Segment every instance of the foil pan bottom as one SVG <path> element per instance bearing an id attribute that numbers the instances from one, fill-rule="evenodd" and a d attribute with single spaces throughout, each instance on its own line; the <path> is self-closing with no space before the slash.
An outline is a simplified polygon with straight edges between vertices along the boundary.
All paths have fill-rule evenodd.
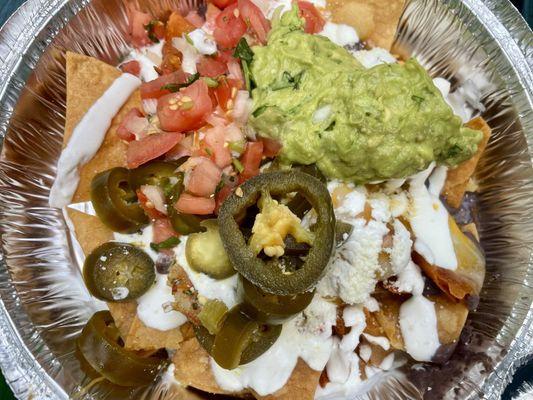
<path id="1" fill-rule="evenodd" d="M 0 134 L 4 139 L 0 162 L 0 232 L 2 236 L 0 267 L 0 366 L 18 398 L 66 399 L 91 382 L 82 371 L 74 354 L 74 339 L 94 309 L 82 282 L 69 239 L 67 226 L 60 212 L 47 207 L 48 194 L 56 172 L 56 164 L 61 148 L 65 109 L 64 50 L 70 50 L 93 56 L 114 64 L 127 51 L 125 4 L 119 0 L 29 0 L 0 33 Z M 394 49 L 399 54 L 416 56 L 434 76 L 443 76 L 453 82 L 452 90 L 463 87 L 478 91 L 485 111 L 481 114 L 493 128 L 493 137 L 479 169 L 481 225 L 480 233 L 487 258 L 487 276 L 478 311 L 472 314 L 454 356 L 443 366 L 419 366 L 385 376 L 365 397 L 373 399 L 424 398 L 498 398 L 517 366 L 531 358 L 533 353 L 532 311 L 533 271 L 530 254 L 533 247 L 533 172 L 531 159 L 533 139 L 533 76 L 531 68 L 533 36 L 517 12 L 507 1 L 455 0 L 410 0 L 402 17 Z M 104 386 L 96 385 L 89 391 L 94 399 L 162 399 L 180 398 L 160 381 L 149 388 L 117 395 Z M 155 13 L 179 4 L 171 0 L 148 0 L 141 2 Z"/>

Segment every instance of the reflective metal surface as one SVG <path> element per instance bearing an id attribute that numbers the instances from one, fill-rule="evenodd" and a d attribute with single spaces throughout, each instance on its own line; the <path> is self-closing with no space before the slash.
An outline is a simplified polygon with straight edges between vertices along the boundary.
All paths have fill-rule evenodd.
<path id="1" fill-rule="evenodd" d="M 16 395 L 22 399 L 65 399 L 79 392 L 79 398 L 110 399 L 155 399 L 180 398 L 161 382 L 133 393 L 114 393 L 98 383 L 91 387 L 74 354 L 73 340 L 94 309 L 83 286 L 61 212 L 47 208 L 48 192 L 55 175 L 55 164 L 60 152 L 65 110 L 64 53 L 66 49 L 84 53 L 115 64 L 126 49 L 124 35 L 126 24 L 124 4 L 119 0 L 29 0 L 0 32 L 0 137 L 4 139 L 0 161 L 0 231 L 2 235 L 0 270 L 0 364 Z M 532 310 L 533 267 L 531 261 L 533 245 L 533 171 L 531 158 L 533 147 L 533 35 L 514 8 L 505 0 L 455 0 L 411 0 L 403 16 L 394 51 L 417 56 L 435 76 L 444 76 L 452 80 L 453 86 L 480 92 L 482 105 L 474 104 L 495 131 L 478 173 L 481 192 L 481 238 L 487 257 L 487 276 L 478 311 L 473 313 L 452 361 L 441 367 L 423 367 L 387 374 L 367 396 L 374 399 L 403 398 L 498 398 L 515 368 L 533 355 Z M 146 4 L 156 13 L 177 2 L 167 0 L 146 0 Z"/>

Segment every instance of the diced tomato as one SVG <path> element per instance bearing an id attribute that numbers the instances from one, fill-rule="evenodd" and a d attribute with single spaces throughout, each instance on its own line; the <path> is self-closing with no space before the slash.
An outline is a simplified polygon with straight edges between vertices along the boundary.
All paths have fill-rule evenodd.
<path id="1" fill-rule="evenodd" d="M 205 22 L 203 18 L 199 15 L 197 11 L 190 11 L 185 17 L 186 20 L 196 28 L 201 28 Z"/>
<path id="2" fill-rule="evenodd" d="M 140 140 L 133 141 L 129 143 L 127 151 L 127 162 L 128 168 L 135 168 L 145 163 L 163 155 L 175 146 L 184 136 L 175 132 L 165 132 L 156 134 L 150 135 Z"/>
<path id="3" fill-rule="evenodd" d="M 186 189 L 188 192 L 194 195 L 204 197 L 208 197 L 215 193 L 216 188 L 219 183 L 222 176 L 222 171 L 214 162 L 209 159 L 204 157 L 200 157 L 201 162 L 200 162 L 190 171 L 187 182 Z"/>
<path id="4" fill-rule="evenodd" d="M 205 142 L 207 146 L 208 146 L 212 153 L 210 157 L 215 163 L 219 168 L 224 168 L 231 164 L 231 152 L 229 148 L 225 143 L 225 131 L 224 127 L 215 127 L 209 130 L 205 134 Z"/>
<path id="5" fill-rule="evenodd" d="M 239 176 L 241 183 L 259 174 L 259 170 L 262 159 L 263 151 L 263 142 L 259 141 L 255 142 L 248 142 L 245 151 L 240 159 L 242 165 L 244 169 Z"/>
<path id="6" fill-rule="evenodd" d="M 305 18 L 305 32 L 310 34 L 314 34 L 322 31 L 324 27 L 325 23 L 325 19 L 322 17 L 321 13 L 317 10 L 313 4 L 307 1 L 298 1 L 298 5 L 301 17 Z"/>
<path id="7" fill-rule="evenodd" d="M 236 95 L 240 85 L 240 81 L 231 78 L 221 77 L 219 80 L 219 84 L 214 90 L 215 96 L 218 104 L 221 107 L 223 111 L 227 111 L 229 107 L 232 108 L 232 104 L 228 102 L 230 100 L 234 101 Z"/>
<path id="8" fill-rule="evenodd" d="M 205 118 L 212 112 L 213 106 L 209 94 L 207 85 L 204 80 L 200 79 L 191 85 L 175 93 L 170 94 L 159 99 L 157 113 L 162 129 L 167 131 L 180 132 L 184 132 L 200 128 L 205 125 Z"/>
<path id="9" fill-rule="evenodd" d="M 211 3 L 208 3 L 207 7 L 206 16 L 206 25 L 205 27 L 207 31 L 212 32 L 213 32 L 216 26 L 216 19 L 219 14 L 220 14 L 221 10 Z"/>
<path id="10" fill-rule="evenodd" d="M 178 212 L 186 214 L 208 215 L 213 213 L 216 205 L 214 196 L 211 198 L 197 197 L 187 193 L 183 193 L 180 197 L 175 205 L 175 208 Z"/>
<path id="11" fill-rule="evenodd" d="M 179 71 L 164 75 L 154 80 L 147 82 L 141 84 L 140 90 L 142 99 L 156 98 L 156 99 L 168 94 L 171 93 L 168 89 L 164 89 L 165 85 L 172 84 L 186 83 L 188 76 L 183 71 L 179 70 Z"/>
<path id="12" fill-rule="evenodd" d="M 223 48 L 234 48 L 245 33 L 247 29 L 247 25 L 241 17 L 236 4 L 234 3 L 223 10 L 216 18 L 216 26 L 213 35 L 216 42 Z"/>
<path id="13" fill-rule="evenodd" d="M 129 73 L 138 77 L 140 76 L 141 68 L 140 63 L 136 60 L 132 60 L 120 65 L 120 69 L 125 73 Z"/>
<path id="14" fill-rule="evenodd" d="M 233 56 L 234 51 L 232 50 L 222 50 L 220 48 L 216 55 L 216 59 L 223 62 L 227 64 L 229 61 L 233 60 L 238 62 L 238 59 Z"/>
<path id="15" fill-rule="evenodd" d="M 160 243 L 165 241 L 172 237 L 178 237 L 177 233 L 173 229 L 169 219 L 164 217 L 161 217 L 154 220 L 153 229 L 153 243 Z"/>
<path id="16" fill-rule="evenodd" d="M 135 47 L 142 47 L 151 44 L 151 40 L 149 39 L 147 30 L 146 30 L 145 26 L 148 25 L 153 18 L 150 14 L 142 12 L 138 10 L 130 3 L 128 7 L 128 15 L 129 25 L 128 32 L 130 36 L 131 44 Z"/>
<path id="17" fill-rule="evenodd" d="M 271 158 L 276 157 L 279 153 L 282 147 L 282 144 L 276 140 L 268 138 L 262 137 L 258 139 L 263 143 L 263 156 Z"/>
<path id="18" fill-rule="evenodd" d="M 187 19 L 177 12 L 173 12 L 169 17 L 168 21 L 167 21 L 165 38 L 167 42 L 171 42 L 171 39 L 175 37 L 182 37 L 183 34 L 188 33 L 194 30 L 195 26 L 188 21 Z"/>
<path id="19" fill-rule="evenodd" d="M 216 59 L 212 57 L 202 57 L 197 65 L 197 69 L 198 73 L 202 76 L 208 77 L 215 78 L 226 73 L 227 71 L 227 65 L 223 62 Z"/>
<path id="20" fill-rule="evenodd" d="M 149 124 L 148 121 L 143 114 L 138 108 L 134 108 L 129 111 L 121 122 L 117 130 L 117 135 L 122 139 L 127 141 L 131 141 L 141 136 L 143 131 L 147 128 Z"/>
<path id="21" fill-rule="evenodd" d="M 223 9 L 227 7 L 232 4 L 233 4 L 238 0 L 211 0 L 212 3 L 217 7 L 221 9 Z"/>
<path id="22" fill-rule="evenodd" d="M 158 211 L 153 205 L 149 203 L 149 200 L 147 196 L 139 189 L 135 192 L 137 193 L 137 198 L 141 207 L 144 211 L 147 216 L 152 220 L 156 220 L 160 218 L 164 218 L 166 216 L 165 215 Z"/>
<path id="23" fill-rule="evenodd" d="M 215 201 L 216 203 L 214 212 L 217 214 L 222 204 L 225 200 L 225 199 L 231 195 L 235 188 L 235 186 L 233 185 L 228 184 L 224 186 L 218 191 L 218 192 L 215 197 Z"/>
<path id="24" fill-rule="evenodd" d="M 248 26 L 250 26 L 252 30 L 255 34 L 260 43 L 265 44 L 267 40 L 267 35 L 271 28 L 270 23 L 265 17 L 261 10 L 250 0 L 238 0 L 238 8 L 240 12 L 242 18 Z"/>

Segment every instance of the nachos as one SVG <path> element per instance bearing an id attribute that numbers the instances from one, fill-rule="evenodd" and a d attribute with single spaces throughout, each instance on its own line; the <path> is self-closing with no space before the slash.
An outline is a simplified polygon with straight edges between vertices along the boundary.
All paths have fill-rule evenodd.
<path id="1" fill-rule="evenodd" d="M 453 219 L 465 195 L 475 190 L 474 172 L 490 137 L 490 128 L 467 103 L 450 102 L 450 83 L 441 77 L 432 78 L 416 59 L 401 59 L 390 52 L 404 1 L 350 1 L 212 0 L 207 7 L 184 14 L 172 9 L 165 15 L 151 15 L 128 4 L 131 50 L 117 68 L 88 56 L 66 53 L 67 96 L 64 144 L 50 198 L 51 207 L 65 207 L 84 255 L 83 277 L 90 295 L 107 303 L 108 310 L 94 313 L 77 340 L 80 355 L 94 372 L 113 384 L 126 387 L 148 385 L 170 365 L 177 384 L 210 393 L 271 399 L 353 398 L 371 377 L 410 362 L 442 363 L 452 355 L 470 311 L 475 309 L 484 280 L 485 262 L 474 221 Z"/>

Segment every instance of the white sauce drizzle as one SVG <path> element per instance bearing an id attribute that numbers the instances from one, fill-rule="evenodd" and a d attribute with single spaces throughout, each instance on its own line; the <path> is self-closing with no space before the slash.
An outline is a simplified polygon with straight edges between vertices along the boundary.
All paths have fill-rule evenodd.
<path id="1" fill-rule="evenodd" d="M 411 260 L 409 262 L 402 271 L 398 273 L 396 282 L 395 282 L 394 286 L 398 288 L 399 291 L 407 293 L 411 293 L 415 295 L 421 295 L 424 289 L 424 285 L 425 283 L 419 267 Z"/>
<path id="2" fill-rule="evenodd" d="M 238 275 L 236 274 L 228 278 L 221 280 L 214 279 L 203 273 L 200 273 L 192 270 L 187 261 L 185 253 L 186 244 L 188 237 L 186 236 L 180 236 L 180 243 L 174 250 L 178 264 L 184 269 L 199 295 L 203 296 L 208 299 L 217 299 L 223 301 L 229 309 L 240 301 L 237 294 L 237 289 Z"/>
<path id="3" fill-rule="evenodd" d="M 350 53 L 366 68 L 371 68 L 377 65 L 388 63 L 396 63 L 397 61 L 395 57 L 389 52 L 382 48 L 376 47 L 370 50 L 354 51 Z"/>
<path id="4" fill-rule="evenodd" d="M 340 46 L 352 45 L 359 42 L 359 38 L 355 29 L 349 25 L 343 24 L 338 24 L 330 22 L 326 22 L 322 31 L 317 34 L 326 37 L 336 44 Z"/>
<path id="5" fill-rule="evenodd" d="M 410 184 L 409 193 L 411 201 L 410 211 L 408 216 L 411 227 L 416 238 L 414 246 L 415 250 L 425 258 L 429 263 L 434 264 L 440 267 L 453 270 L 457 269 L 457 260 L 454 249 L 448 222 L 449 215 L 446 209 L 438 197 L 434 195 L 426 188 L 425 183 L 434 166 L 433 162 L 429 168 L 417 174 L 410 178 Z"/>
<path id="6" fill-rule="evenodd" d="M 371 335 L 363 332 L 363 336 L 372 344 L 373 344 L 377 345 L 381 347 L 385 350 L 389 350 L 390 346 L 390 342 L 389 341 L 386 337 L 376 336 Z"/>
<path id="7" fill-rule="evenodd" d="M 429 184 L 429 188 L 428 189 L 431 194 L 436 197 L 439 197 L 445 184 L 447 176 L 447 166 L 437 166 L 433 171 L 428 180 Z"/>
<path id="8" fill-rule="evenodd" d="M 139 49 L 133 49 L 125 59 L 123 63 L 133 60 L 139 62 L 141 69 L 140 73 L 141 79 L 145 82 L 151 81 L 159 78 L 159 75 L 154 68 L 161 64 L 163 56 L 162 55 L 162 49 L 164 44 L 164 40 L 162 40 L 158 43 L 150 46 L 143 47 Z"/>
<path id="9" fill-rule="evenodd" d="M 137 315 L 142 322 L 148 327 L 162 331 L 165 331 L 176 328 L 187 322 L 187 318 L 181 313 L 171 309 L 167 305 L 174 301 L 171 288 L 167 283 L 167 275 L 160 274 L 156 273 L 156 282 L 144 295 L 137 299 Z M 115 241 L 132 244 L 146 252 L 154 261 L 157 259 L 158 255 L 150 246 L 153 236 L 153 229 L 152 225 L 148 225 L 140 233 L 128 234 L 114 233 L 114 237 Z"/>
<path id="10" fill-rule="evenodd" d="M 372 349 L 369 345 L 365 344 L 363 344 L 359 346 L 359 355 L 362 360 L 366 363 L 370 360 L 372 353 Z"/>
<path id="11" fill-rule="evenodd" d="M 222 389 L 230 391 L 239 391 L 249 387 L 262 396 L 274 393 L 283 387 L 291 375 L 299 358 L 303 359 L 312 369 L 320 371 L 324 368 L 330 357 L 333 346 L 333 340 L 331 336 L 331 327 L 335 322 L 335 305 L 315 296 L 311 304 L 303 313 L 307 313 L 305 318 L 301 315 L 283 324 L 283 328 L 279 338 L 269 350 L 255 360 L 248 364 L 242 365 L 231 371 L 223 369 L 211 359 L 211 367 L 217 383 Z M 329 321 L 321 321 L 315 316 L 328 316 Z"/>
<path id="12" fill-rule="evenodd" d="M 171 288 L 167 283 L 167 275 L 157 274 L 156 283 L 144 295 L 137 299 L 138 304 L 137 309 L 137 315 L 142 322 L 148 327 L 162 331 L 167 331 L 178 327 L 187 322 L 187 317 L 181 313 L 164 306 L 171 303 L 175 300 Z"/>
<path id="13" fill-rule="evenodd" d="M 382 361 L 379 367 L 381 369 L 386 371 L 392 368 L 395 360 L 395 355 L 396 354 L 392 353 L 388 355 L 382 360 Z"/>
<path id="14" fill-rule="evenodd" d="M 193 46 L 184 38 L 174 37 L 172 41 L 173 46 L 182 53 L 182 67 L 183 71 L 190 74 L 194 74 L 197 72 L 197 68 L 196 64 L 200 59 L 200 54 L 197 49 Z"/>
<path id="15" fill-rule="evenodd" d="M 140 86 L 141 82 L 138 78 L 130 74 L 125 73 L 115 80 L 99 99 L 93 104 L 75 128 L 67 145 L 62 152 L 57 165 L 57 176 L 51 189 L 49 200 L 50 206 L 59 208 L 68 205 L 71 201 L 79 182 L 79 167 L 91 160 L 99 149 L 111 124 L 112 120 L 133 92 Z"/>
<path id="16" fill-rule="evenodd" d="M 430 361 L 440 346 L 437 327 L 437 318 L 434 303 L 420 295 L 415 295 L 401 305 L 400 309 L 399 322 L 407 353 L 411 355 L 416 361 Z"/>
<path id="17" fill-rule="evenodd" d="M 196 29 L 188 34 L 194 46 L 198 51 L 200 53 L 205 55 L 209 55 L 213 54 L 217 52 L 217 46 L 213 39 L 203 29 L 199 28 L 200 29 Z"/>

